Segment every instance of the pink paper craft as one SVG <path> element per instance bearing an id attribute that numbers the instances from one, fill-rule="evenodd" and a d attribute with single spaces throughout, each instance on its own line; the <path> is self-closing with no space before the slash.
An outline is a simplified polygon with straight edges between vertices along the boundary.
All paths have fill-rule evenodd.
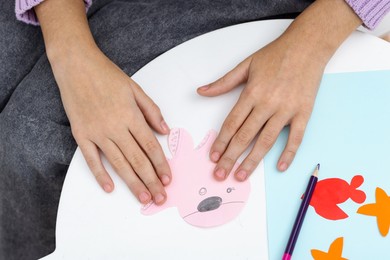
<path id="1" fill-rule="evenodd" d="M 250 193 L 250 184 L 249 180 L 242 182 L 237 181 L 233 175 L 238 166 L 237 162 L 232 171 L 225 181 L 216 181 L 213 176 L 213 171 L 216 165 L 209 158 L 209 152 L 212 144 L 216 138 L 217 133 L 211 129 L 198 147 L 194 149 L 192 138 L 184 129 L 176 128 L 171 130 L 168 141 L 169 148 L 174 158 L 168 160 L 172 174 L 172 183 L 166 187 L 167 196 L 167 201 L 161 206 L 157 206 L 153 202 L 144 206 L 140 211 L 145 215 L 151 215 L 170 207 L 177 207 L 180 215 L 187 223 L 199 227 L 211 227 L 225 224 L 237 217 L 245 205 Z"/>

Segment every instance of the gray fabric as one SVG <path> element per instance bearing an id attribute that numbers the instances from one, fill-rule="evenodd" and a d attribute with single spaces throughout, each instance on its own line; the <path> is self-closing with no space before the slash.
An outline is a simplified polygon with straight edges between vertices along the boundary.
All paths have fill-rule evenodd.
<path id="1" fill-rule="evenodd" d="M 14 19 L 14 0 L 1 2 L 0 13 L 0 241 L 0 259 L 36 259 L 52 252 L 54 247 L 55 220 L 61 188 L 67 169 L 77 145 L 72 137 L 68 120 L 62 106 L 58 89 L 45 53 L 40 28 L 26 25 Z M 262 19 L 268 16 L 302 11 L 311 1 L 269 0 L 265 1 L 245 0 L 149 0 L 95 1 L 88 14 L 91 29 L 99 46 L 105 54 L 127 73 L 131 75 L 154 58 L 173 47 L 189 39 L 212 30 L 238 23 Z"/>

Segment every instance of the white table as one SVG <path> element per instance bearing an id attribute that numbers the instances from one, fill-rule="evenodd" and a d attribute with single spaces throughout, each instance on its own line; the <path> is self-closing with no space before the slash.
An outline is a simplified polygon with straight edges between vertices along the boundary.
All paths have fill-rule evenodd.
<path id="1" fill-rule="evenodd" d="M 58 212 L 56 237 L 57 247 L 56 251 L 44 259 L 256 259 L 267 254 L 267 248 L 260 244 L 261 232 L 266 232 L 265 222 L 264 191 L 263 165 L 262 164 L 251 178 L 253 192 L 247 206 L 238 219 L 222 227 L 211 229 L 200 229 L 193 231 L 192 227 L 182 221 L 174 208 L 160 213 L 152 219 L 138 216 L 140 207 L 127 188 L 115 173 L 111 174 L 116 185 L 115 191 L 108 196 L 100 188 L 89 171 L 78 148 L 65 179 Z M 240 93 L 239 89 L 227 95 L 211 99 L 198 96 L 195 91 L 197 87 L 215 80 L 233 67 L 247 56 L 279 36 L 292 20 L 269 20 L 238 25 L 211 32 L 184 43 L 155 59 L 138 72 L 133 77 L 159 105 L 168 123 L 172 126 L 185 127 L 192 135 L 196 144 L 210 128 L 218 129 Z M 373 36 L 356 31 L 339 49 L 327 66 L 326 73 L 330 73 L 390 69 L 390 44 Z M 159 136 L 159 140 L 167 155 L 166 137 Z M 200 239 L 204 240 L 196 245 L 190 244 Z M 191 233 L 191 237 L 186 236 L 187 232 Z M 109 171 L 113 172 L 106 162 Z"/>

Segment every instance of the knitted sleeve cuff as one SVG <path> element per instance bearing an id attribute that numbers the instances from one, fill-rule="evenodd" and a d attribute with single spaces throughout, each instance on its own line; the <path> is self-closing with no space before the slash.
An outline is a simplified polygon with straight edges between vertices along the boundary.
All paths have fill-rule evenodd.
<path id="1" fill-rule="evenodd" d="M 373 30 L 390 10 L 390 0 L 346 0 L 346 1 L 360 18 L 363 22 L 364 26 L 369 29 Z"/>
<path id="2" fill-rule="evenodd" d="M 15 3 L 15 10 L 16 18 L 21 21 L 26 22 L 24 23 L 35 25 L 39 25 L 39 22 L 37 17 L 33 8 L 45 0 L 16 0 Z M 88 9 L 92 4 L 92 0 L 84 0 L 86 11 L 88 11 Z"/>

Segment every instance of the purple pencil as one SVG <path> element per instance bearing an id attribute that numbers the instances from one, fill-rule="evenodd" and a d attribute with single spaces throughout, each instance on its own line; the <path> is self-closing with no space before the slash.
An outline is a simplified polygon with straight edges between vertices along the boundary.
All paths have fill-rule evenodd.
<path id="1" fill-rule="evenodd" d="M 316 186 L 318 178 L 318 172 L 320 168 L 320 164 L 317 164 L 316 168 L 313 173 L 309 180 L 307 187 L 298 212 L 293 228 L 291 232 L 290 237 L 283 256 L 281 260 L 290 260 L 292 256 L 294 248 L 298 238 L 300 230 L 302 226 L 306 213 L 308 207 L 310 203 L 310 201 Z"/>

